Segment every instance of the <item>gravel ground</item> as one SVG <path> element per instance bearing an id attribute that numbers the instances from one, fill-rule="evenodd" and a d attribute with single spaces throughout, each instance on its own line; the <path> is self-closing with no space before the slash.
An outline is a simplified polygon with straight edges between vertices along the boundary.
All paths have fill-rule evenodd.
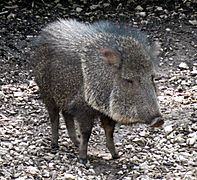
<path id="1" fill-rule="evenodd" d="M 197 13 L 194 8 L 197 1 L 167 1 L 164 5 L 159 1 L 144 1 L 140 4 L 132 1 L 126 1 L 122 4 L 117 1 L 112 6 L 108 0 L 93 4 L 86 4 L 82 1 L 72 3 L 57 0 L 49 5 L 43 1 L 29 1 L 25 4 L 20 1 L 13 0 L 5 2 L 0 2 L 0 122 L 0 179 L 4 180 L 11 179 L 23 180 L 38 179 L 77 179 L 114 180 L 119 179 L 123 180 L 176 179 L 192 180 L 197 179 L 197 80 Z M 47 113 L 39 95 L 38 89 L 28 68 L 28 54 L 31 39 L 38 34 L 41 28 L 49 22 L 53 21 L 59 17 L 65 18 L 70 17 L 86 21 L 101 19 L 121 19 L 137 26 L 147 33 L 151 39 L 161 41 L 161 53 L 159 59 L 160 76 L 156 80 L 159 91 L 159 98 L 162 112 L 166 121 L 162 129 L 154 129 L 142 126 L 132 126 L 117 125 L 115 133 L 115 140 L 117 148 L 121 156 L 118 160 L 112 160 L 108 151 L 105 146 L 104 130 L 100 128 L 99 122 L 95 124 L 89 144 L 89 163 L 87 168 L 77 162 L 78 149 L 74 148 L 67 134 L 65 124 L 61 122 L 60 138 L 59 142 L 60 148 L 58 153 L 52 154 L 50 150 L 50 126 Z"/>

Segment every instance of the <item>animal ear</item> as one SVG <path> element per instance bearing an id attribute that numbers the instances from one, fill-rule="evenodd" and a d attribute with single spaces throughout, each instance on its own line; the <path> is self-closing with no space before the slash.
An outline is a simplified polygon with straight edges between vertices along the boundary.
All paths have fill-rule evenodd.
<path id="1" fill-rule="evenodd" d="M 120 62 L 120 57 L 119 53 L 118 53 L 114 50 L 110 48 L 102 48 L 98 50 L 100 51 L 99 52 L 101 56 L 104 61 L 105 62 L 110 65 L 112 65 L 119 66 Z"/>

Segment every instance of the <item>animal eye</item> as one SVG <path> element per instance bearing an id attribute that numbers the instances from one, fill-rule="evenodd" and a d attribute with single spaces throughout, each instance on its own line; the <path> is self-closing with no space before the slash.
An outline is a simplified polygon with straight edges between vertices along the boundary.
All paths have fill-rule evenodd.
<path id="1" fill-rule="evenodd" d="M 151 75 L 151 78 L 152 82 L 155 82 L 155 78 L 154 75 Z"/>
<path id="2" fill-rule="evenodd" d="M 129 79 L 124 79 L 125 81 L 131 84 L 133 83 L 133 80 Z"/>

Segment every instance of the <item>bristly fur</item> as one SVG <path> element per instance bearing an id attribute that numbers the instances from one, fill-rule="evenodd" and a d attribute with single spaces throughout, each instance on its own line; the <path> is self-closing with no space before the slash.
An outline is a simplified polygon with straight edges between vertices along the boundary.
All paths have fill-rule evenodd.
<path id="1" fill-rule="evenodd" d="M 69 40 L 70 44 L 77 45 L 76 43 L 80 43 L 83 38 L 86 38 L 86 42 L 90 37 L 93 41 L 95 35 L 100 34 L 110 34 L 114 36 L 119 36 L 124 37 L 126 38 L 131 37 L 140 43 L 147 52 L 151 51 L 150 50 L 150 42 L 146 39 L 146 34 L 140 31 L 140 30 L 125 23 L 118 23 L 110 21 L 99 21 L 92 24 L 88 23 L 85 24 L 81 22 L 79 22 L 73 19 L 67 20 L 59 19 L 59 20 L 55 22 L 50 24 L 44 28 L 41 34 L 38 38 L 36 42 L 33 44 L 38 45 L 45 43 L 52 43 L 58 45 L 60 48 L 65 46 L 65 39 Z M 51 39 L 48 39 L 48 36 L 51 36 Z M 153 47 L 152 50 L 154 50 Z"/>
<path id="2" fill-rule="evenodd" d="M 154 72 L 154 68 L 152 59 L 155 55 L 154 50 L 152 51 L 145 36 L 138 30 L 123 23 L 118 24 L 113 22 L 106 21 L 102 21 L 91 24 L 87 24 L 73 20 L 64 20 L 60 20 L 50 24 L 43 30 L 34 43 L 32 62 L 32 68 L 35 76 L 35 80 L 40 89 L 41 95 L 48 110 L 52 128 L 52 133 L 51 146 L 57 150 L 58 146 L 59 111 L 61 112 L 65 121 L 69 136 L 76 146 L 79 144 L 75 131 L 74 118 L 78 122 L 80 133 L 79 159 L 83 163 L 87 163 L 87 150 L 88 142 L 95 119 L 100 119 L 105 131 L 107 146 L 113 158 L 118 157 L 113 140 L 113 134 L 115 123 L 130 124 L 142 123 L 154 125 L 162 124 L 161 116 L 157 100 L 153 78 Z"/>
<path id="3" fill-rule="evenodd" d="M 119 119 L 114 118 L 114 120 L 119 121 L 127 119 L 128 123 L 139 121 L 145 122 L 150 121 L 151 117 L 159 113 L 158 107 L 151 78 L 154 73 L 153 61 L 152 60 L 155 55 L 151 50 L 150 45 L 145 34 L 134 28 L 124 23 L 118 23 L 107 21 L 100 21 L 90 24 L 86 24 L 72 19 L 68 20 L 59 19 L 59 20 L 46 26 L 42 31 L 40 35 L 35 42 L 37 50 L 34 51 L 36 55 L 36 59 L 34 64 L 36 80 L 42 91 L 45 97 L 47 92 L 50 97 L 46 97 L 46 101 L 49 99 L 53 99 L 58 107 L 64 108 L 68 106 L 70 100 L 77 98 L 78 94 L 82 94 L 85 102 L 94 109 L 110 117 L 120 117 Z M 120 62 L 119 67 L 107 64 L 103 59 L 118 56 L 115 54 L 119 54 Z M 100 49 L 111 49 L 112 54 L 108 57 L 102 58 Z M 131 80 L 140 86 L 137 92 L 133 94 L 132 85 L 124 83 Z M 144 102 L 140 104 L 132 99 L 144 98 Z M 141 117 L 141 111 L 147 111 L 147 117 Z M 148 100 L 152 102 L 152 107 L 148 107 Z M 147 100 L 150 94 L 154 97 Z M 134 79 L 139 76 L 141 80 Z M 135 114 L 132 107 L 135 107 Z M 114 59 L 109 59 L 112 63 Z M 150 90 L 146 92 L 148 86 Z M 153 107 L 157 110 L 154 112 Z M 120 102 L 124 100 L 124 103 Z"/>
<path id="4" fill-rule="evenodd" d="M 105 32 L 112 34 L 121 36 L 126 37 L 132 37 L 142 44 L 144 47 L 145 48 L 149 47 L 150 46 L 150 42 L 147 39 L 146 34 L 135 27 L 132 26 L 127 24 L 128 23 L 120 22 L 114 22 L 105 20 L 103 20 L 93 23 L 93 24 L 98 31 L 102 33 L 107 33 Z"/>

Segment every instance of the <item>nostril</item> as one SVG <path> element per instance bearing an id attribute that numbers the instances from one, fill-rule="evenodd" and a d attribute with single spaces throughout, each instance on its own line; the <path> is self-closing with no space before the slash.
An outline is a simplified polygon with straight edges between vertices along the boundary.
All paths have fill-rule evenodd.
<path id="1" fill-rule="evenodd" d="M 161 127 L 164 123 L 164 119 L 161 117 L 156 117 L 156 119 L 155 117 L 150 125 L 152 127 Z"/>

